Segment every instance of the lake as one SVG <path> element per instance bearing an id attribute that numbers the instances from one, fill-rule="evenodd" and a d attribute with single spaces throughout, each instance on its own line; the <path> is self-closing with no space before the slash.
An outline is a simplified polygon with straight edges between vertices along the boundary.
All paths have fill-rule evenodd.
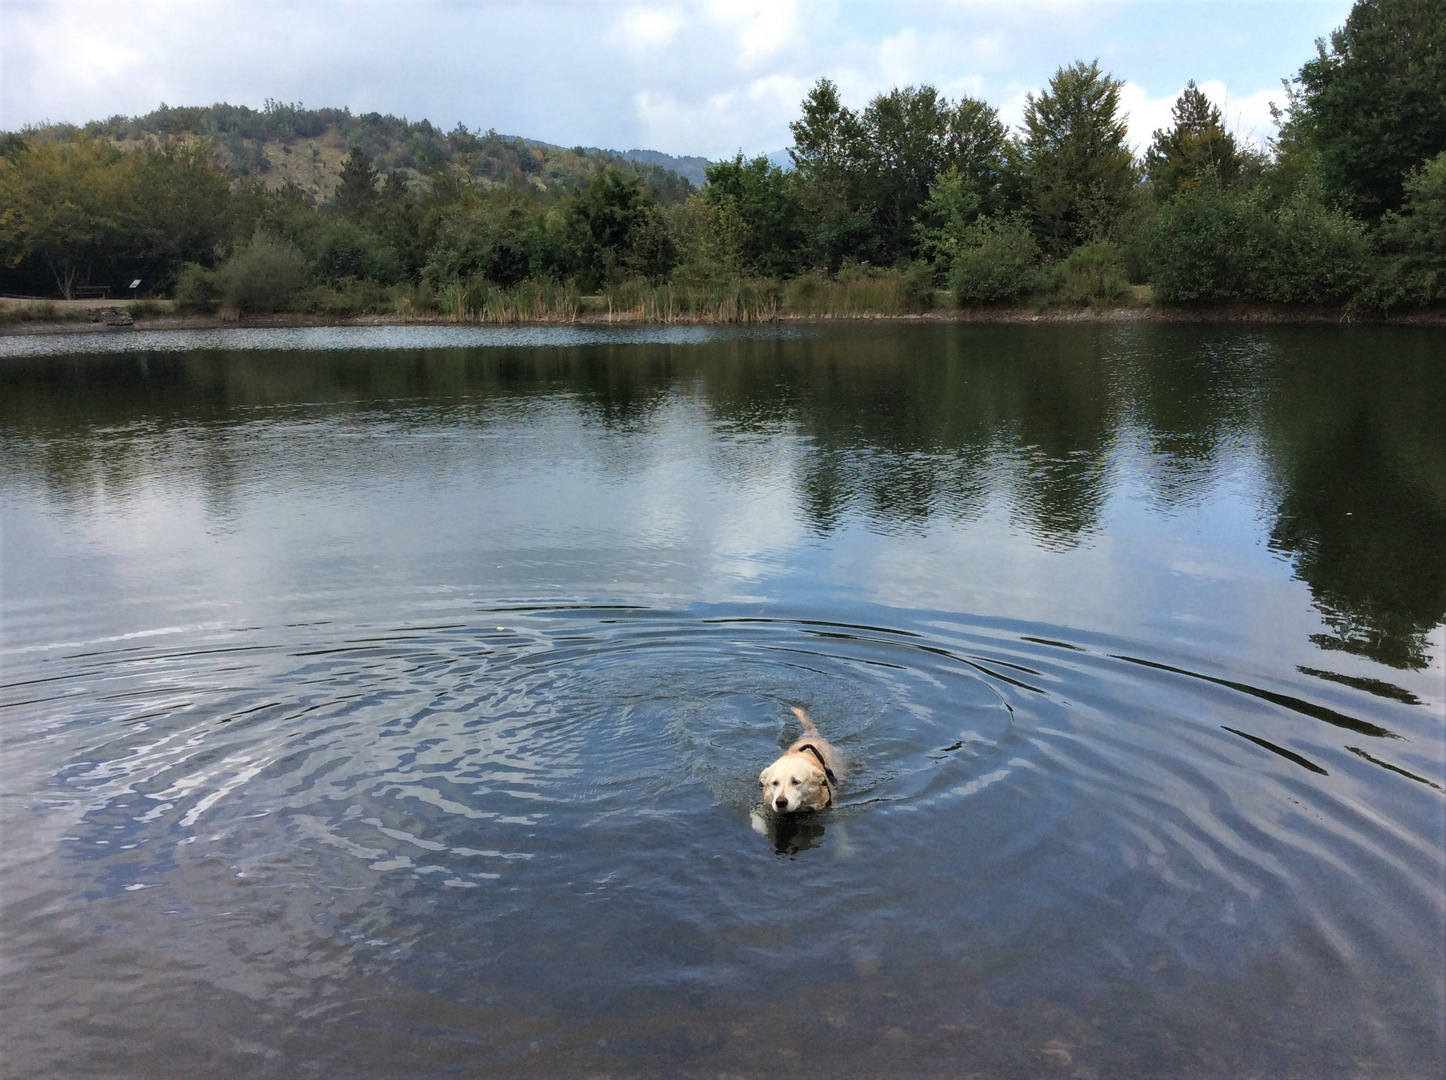
<path id="1" fill-rule="evenodd" d="M 4 780 L 0 1010 L 10 1077 L 170 1076 L 1433 1077 L 1446 1064 L 1446 336 L 1430 327 L 1142 324 L 981 326 L 905 322 L 759 328 L 344 328 L 0 337 L 0 725 Z M 758 813 L 757 772 L 797 735 L 792 706 L 804 707 L 849 762 L 834 809 L 788 820 Z"/>

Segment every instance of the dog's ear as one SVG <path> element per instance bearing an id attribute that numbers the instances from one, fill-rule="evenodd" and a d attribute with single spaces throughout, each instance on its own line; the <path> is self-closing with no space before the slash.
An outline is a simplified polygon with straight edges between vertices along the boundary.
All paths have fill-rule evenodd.
<path id="1" fill-rule="evenodd" d="M 758 778 L 758 783 L 760 787 L 764 785 L 766 781 L 767 769 L 761 771 Z"/>

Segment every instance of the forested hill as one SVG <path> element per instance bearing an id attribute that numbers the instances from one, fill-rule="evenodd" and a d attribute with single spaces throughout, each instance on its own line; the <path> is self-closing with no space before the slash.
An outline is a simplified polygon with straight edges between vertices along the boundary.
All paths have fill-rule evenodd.
<path id="1" fill-rule="evenodd" d="M 141 117 L 118 116 L 84 125 L 87 132 L 116 141 L 122 147 L 190 133 L 210 138 L 222 166 L 234 176 L 259 178 L 269 186 L 295 185 L 316 203 L 332 197 L 340 179 L 342 163 L 353 146 L 359 146 L 382 175 L 394 172 L 411 181 L 440 166 L 459 167 L 481 185 L 523 183 L 544 194 L 562 195 L 573 190 L 611 163 L 637 175 L 663 204 L 682 200 L 691 186 L 703 184 L 706 158 L 676 157 L 650 150 L 617 151 L 582 147 L 567 148 L 490 131 L 473 133 L 460 124 L 448 132 L 426 120 L 414 121 L 374 112 L 356 115 L 346 108 L 307 109 L 298 104 L 268 100 L 262 110 L 222 103 L 201 107 L 162 107 Z"/>

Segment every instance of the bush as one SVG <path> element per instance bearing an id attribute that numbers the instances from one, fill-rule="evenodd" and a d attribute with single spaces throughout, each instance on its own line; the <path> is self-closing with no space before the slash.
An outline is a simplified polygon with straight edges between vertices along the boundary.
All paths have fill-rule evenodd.
<path id="1" fill-rule="evenodd" d="M 290 306 L 293 300 L 308 284 L 308 264 L 301 252 L 293 245 L 258 232 L 247 246 L 238 251 L 214 272 L 222 305 L 240 310 L 269 312 Z"/>
<path id="2" fill-rule="evenodd" d="M 966 230 L 955 256 L 950 275 L 950 286 L 958 304 L 1010 302 L 1034 292 L 1039 284 L 1040 249 L 1028 225 L 1018 217 L 981 219 Z"/>
<path id="3" fill-rule="evenodd" d="M 403 267 L 395 249 L 367 230 L 343 219 L 336 219 L 327 223 L 307 244 L 315 250 L 314 271 L 316 279 L 335 286 L 347 279 L 372 282 L 382 285 L 395 285 L 403 276 Z"/>
<path id="4" fill-rule="evenodd" d="M 1258 199 L 1250 194 L 1223 190 L 1213 184 L 1186 188 L 1161 209 L 1148 230 L 1148 279 L 1157 298 L 1168 303 L 1257 299 L 1270 247 L 1270 218 Z"/>
<path id="5" fill-rule="evenodd" d="M 916 261 L 903 270 L 901 277 L 901 299 L 904 307 L 908 312 L 923 313 L 931 310 L 935 307 L 936 285 L 932 269 L 928 263 L 921 261 Z"/>
<path id="6" fill-rule="evenodd" d="M 83 318 L 83 314 L 78 311 L 58 309 L 52 301 L 43 300 L 38 302 L 10 305 L 0 305 L 0 325 L 25 322 L 52 322 Z"/>
<path id="7" fill-rule="evenodd" d="M 195 263 L 187 263 L 178 275 L 173 292 L 173 299 L 179 311 L 212 313 L 221 303 L 221 290 L 215 273 Z"/>
<path id="8" fill-rule="evenodd" d="M 1260 192 L 1223 191 L 1208 184 L 1185 190 L 1161 209 L 1150 231 L 1150 281 L 1158 298 L 1166 302 L 1243 301 L 1326 304 L 1350 300 L 1365 284 L 1370 263 L 1369 241 L 1363 226 L 1338 210 L 1324 206 L 1307 190 L 1302 190 L 1274 211 L 1267 208 Z"/>
<path id="9" fill-rule="evenodd" d="M 1097 242 L 1080 246 L 1051 268 L 1051 299 L 1067 305 L 1100 307 L 1123 303 L 1134 295 L 1129 281 L 1123 248 L 1108 242 Z"/>
<path id="10" fill-rule="evenodd" d="M 364 281 L 348 278 L 330 286 L 318 286 L 301 291 L 292 300 L 290 305 L 293 309 L 320 314 L 338 316 L 353 316 L 392 310 L 396 306 L 399 290 L 370 281 Z"/>
<path id="11" fill-rule="evenodd" d="M 163 301 L 151 298 L 139 298 L 124 306 L 124 310 L 134 318 L 159 315 L 169 313 L 170 307 Z"/>
<path id="12" fill-rule="evenodd" d="M 438 284 L 480 276 L 496 284 L 511 287 L 527 277 L 534 263 L 534 247 L 545 246 L 535 235 L 537 223 L 531 222 L 522 206 L 500 199 L 492 199 L 453 214 L 442 222 L 422 276 Z M 566 253 L 558 252 L 557 257 L 566 263 Z"/>
<path id="13" fill-rule="evenodd" d="M 1387 212 L 1379 226 L 1378 240 L 1383 256 L 1380 265 L 1380 275 L 1367 298 L 1369 303 L 1386 308 L 1403 305 L 1421 305 L 1446 301 L 1446 151 L 1428 161 L 1405 180 L 1405 198 L 1401 213 Z"/>
<path id="14" fill-rule="evenodd" d="M 1261 298 L 1277 302 L 1303 304 L 1330 304 L 1352 299 L 1366 283 L 1371 259 L 1370 241 L 1362 223 L 1305 195 L 1298 195 L 1271 215 L 1271 242 L 1268 259 L 1264 260 L 1265 275 L 1259 289 Z"/>

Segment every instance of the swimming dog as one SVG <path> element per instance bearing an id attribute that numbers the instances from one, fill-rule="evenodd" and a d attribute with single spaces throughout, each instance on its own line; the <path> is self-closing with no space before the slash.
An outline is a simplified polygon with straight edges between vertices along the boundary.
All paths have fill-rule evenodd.
<path id="1" fill-rule="evenodd" d="M 839 765 L 834 751 L 802 709 L 796 707 L 791 710 L 803 726 L 803 736 L 791 745 L 786 752 L 760 773 L 759 783 L 765 808 L 781 814 L 821 810 L 833 804 L 834 791 L 837 785 Z"/>

